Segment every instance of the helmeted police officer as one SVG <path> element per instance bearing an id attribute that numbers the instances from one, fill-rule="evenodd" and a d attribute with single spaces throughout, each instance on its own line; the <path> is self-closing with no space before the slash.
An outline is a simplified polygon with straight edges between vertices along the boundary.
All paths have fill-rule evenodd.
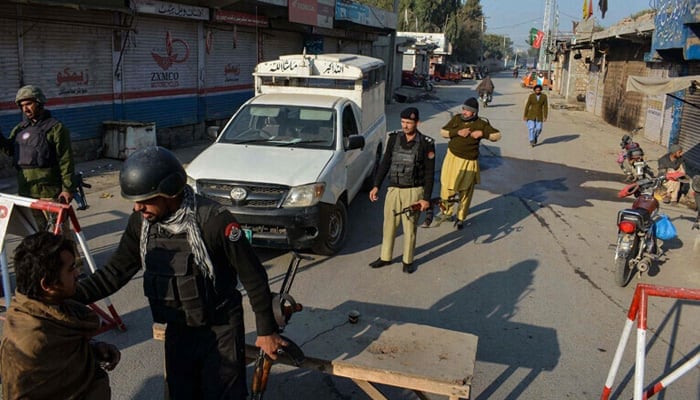
<path id="1" fill-rule="evenodd" d="M 8 139 L 0 140 L 0 146 L 4 152 L 13 158 L 13 163 L 18 171 L 17 178 L 18 192 L 20 196 L 70 203 L 75 185 L 73 181 L 74 163 L 69 130 L 45 109 L 46 97 L 39 87 L 28 84 L 17 91 L 15 102 L 24 115 L 23 120 L 11 131 Z M 38 211 L 33 211 L 40 230 L 44 230 L 47 223 L 45 215 Z"/>
<path id="2" fill-rule="evenodd" d="M 379 268 L 392 263 L 394 241 L 400 221 L 404 231 L 403 267 L 403 273 L 415 273 L 414 253 L 419 212 L 411 213 L 403 213 L 398 216 L 394 215 L 405 208 L 418 203 L 422 212 L 429 208 L 434 179 L 435 155 L 434 140 L 418 131 L 419 111 L 414 107 L 408 107 L 401 112 L 401 130 L 390 132 L 386 150 L 380 165 L 373 188 L 368 195 L 372 202 L 377 201 L 379 188 L 385 177 L 389 174 L 389 184 L 384 207 L 383 237 L 380 257 L 369 264 L 373 268 Z"/>
<path id="3" fill-rule="evenodd" d="M 217 203 L 196 195 L 186 183 L 185 170 L 172 152 L 155 145 L 136 152 L 124 162 L 119 175 L 122 196 L 134 202 L 134 209 L 118 247 L 106 265 L 79 283 L 75 299 L 86 303 L 93 302 L 112 294 L 122 287 L 143 267 L 143 288 L 150 305 L 154 322 L 167 323 L 165 345 L 167 388 L 170 399 L 245 399 L 247 392 L 245 374 L 245 343 L 242 310 L 242 296 L 236 288 L 238 279 L 246 290 L 256 316 L 258 338 L 256 344 L 275 360 L 277 350 L 287 343 L 277 334 L 278 328 L 274 318 L 267 274 L 232 214 Z"/>

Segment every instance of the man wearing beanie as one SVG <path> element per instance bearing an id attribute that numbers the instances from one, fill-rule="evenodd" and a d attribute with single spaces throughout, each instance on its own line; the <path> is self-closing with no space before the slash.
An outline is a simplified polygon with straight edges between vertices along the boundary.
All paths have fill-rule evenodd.
<path id="1" fill-rule="evenodd" d="M 685 169 L 683 157 L 683 148 L 678 144 L 671 144 L 669 147 L 669 152 L 663 156 L 658 160 L 659 175 L 671 172 L 682 172 L 685 174 Z M 671 180 L 664 182 L 667 192 L 662 201 L 666 204 L 670 203 L 671 201 L 678 202 L 679 193 L 681 189 L 681 182 Z"/>
<path id="2" fill-rule="evenodd" d="M 548 103 L 546 94 L 542 94 L 542 85 L 538 84 L 533 89 L 534 93 L 530 94 L 525 106 L 523 118 L 526 122 L 529 134 L 529 141 L 532 148 L 537 144 L 538 138 L 542 131 L 543 123 L 547 120 L 548 110 Z"/>
<path id="3" fill-rule="evenodd" d="M 498 130 L 491 126 L 487 119 L 478 117 L 479 104 L 476 98 L 472 97 L 464 101 L 461 114 L 454 116 L 441 130 L 441 135 L 449 140 L 447 153 L 444 159 L 441 170 L 441 184 L 440 197 L 445 200 L 459 193 L 459 201 L 455 225 L 460 231 L 467 216 L 475 185 L 480 182 L 480 172 L 478 162 L 480 139 L 487 139 L 494 142 L 500 140 L 501 134 Z M 448 219 L 452 219 L 454 203 L 443 200 L 442 208 L 444 212 L 436 216 L 432 226 L 437 226 Z"/>
<path id="4" fill-rule="evenodd" d="M 416 268 L 413 263 L 419 212 L 399 213 L 406 208 L 417 204 L 421 211 L 429 209 L 434 179 L 435 157 L 434 140 L 418 131 L 419 111 L 412 106 L 401 111 L 401 130 L 390 132 L 385 152 L 379 167 L 373 187 L 369 194 L 370 201 L 374 202 L 378 200 L 378 191 L 384 178 L 389 174 L 389 184 L 384 206 L 383 234 L 380 257 L 368 265 L 373 268 L 379 268 L 392 263 L 394 242 L 399 224 L 401 221 L 404 235 L 402 260 L 404 273 L 414 273 Z"/>

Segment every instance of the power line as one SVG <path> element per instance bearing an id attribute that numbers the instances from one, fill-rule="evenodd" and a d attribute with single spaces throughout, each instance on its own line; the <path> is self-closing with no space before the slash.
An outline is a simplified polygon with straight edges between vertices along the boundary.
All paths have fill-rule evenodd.
<path id="1" fill-rule="evenodd" d="M 531 20 L 525 21 L 521 23 L 517 24 L 510 25 L 506 26 L 496 27 L 494 28 L 488 27 L 488 30 L 503 29 L 505 29 L 523 25 L 528 24 L 534 22 L 538 22 L 542 20 L 542 19 L 543 18 L 539 17 Z"/>

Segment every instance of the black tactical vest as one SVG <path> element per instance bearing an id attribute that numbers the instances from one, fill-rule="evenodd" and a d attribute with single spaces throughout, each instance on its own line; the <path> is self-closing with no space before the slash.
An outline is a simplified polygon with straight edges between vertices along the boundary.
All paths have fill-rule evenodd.
<path id="1" fill-rule="evenodd" d="M 195 262 L 186 233 L 172 235 L 152 225 L 149 233 L 146 257 L 146 266 L 143 279 L 145 296 L 148 297 L 154 321 L 160 323 L 174 323 L 193 327 L 224 324 L 228 322 L 228 312 L 233 308 L 240 305 L 240 294 L 236 288 L 235 279 L 223 271 L 219 270 L 217 276 L 216 289 L 210 279 L 206 279 Z"/>
<path id="2" fill-rule="evenodd" d="M 411 148 L 402 148 L 400 140 L 404 133 L 397 133 L 396 138 L 392 152 L 392 161 L 389 173 L 390 182 L 392 186 L 405 187 L 413 187 L 422 186 L 423 175 L 423 168 L 421 168 L 422 159 L 419 154 L 422 137 L 418 132 L 416 135 L 415 142 Z"/>
<path id="3" fill-rule="evenodd" d="M 15 147 L 14 151 L 15 165 L 20 168 L 48 168 L 57 163 L 55 149 L 49 143 L 47 139 L 47 132 L 60 121 L 51 117 L 39 121 L 36 125 L 27 124 L 16 134 L 14 142 Z"/>

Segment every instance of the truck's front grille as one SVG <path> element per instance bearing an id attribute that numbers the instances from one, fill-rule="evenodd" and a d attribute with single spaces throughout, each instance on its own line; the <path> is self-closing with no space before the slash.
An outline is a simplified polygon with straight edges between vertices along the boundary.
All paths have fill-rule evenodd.
<path id="1" fill-rule="evenodd" d="M 198 186 L 200 194 L 216 201 L 223 205 L 232 206 L 247 207 L 259 209 L 272 208 L 279 208 L 289 190 L 287 186 L 251 183 L 247 183 L 212 181 L 198 181 Z M 247 194 L 244 200 L 240 201 L 234 201 L 230 194 L 231 190 L 238 187 L 245 189 Z"/>

